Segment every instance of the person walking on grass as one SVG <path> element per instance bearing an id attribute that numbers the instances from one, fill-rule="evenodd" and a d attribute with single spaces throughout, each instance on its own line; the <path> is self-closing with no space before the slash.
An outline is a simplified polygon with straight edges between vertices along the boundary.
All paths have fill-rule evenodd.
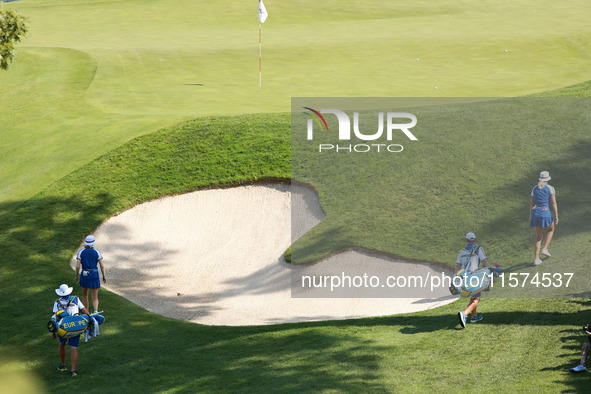
<path id="1" fill-rule="evenodd" d="M 481 263 L 485 267 L 489 267 L 488 260 L 481 246 L 476 244 L 476 236 L 472 231 L 466 234 L 466 239 L 467 245 L 459 252 L 456 264 L 456 272 L 462 269 L 473 272 L 480 268 Z M 471 323 L 475 323 L 482 320 L 483 316 L 477 314 L 477 309 L 481 296 L 481 292 L 472 295 L 468 305 L 464 311 L 458 313 L 458 315 L 462 328 L 465 328 L 468 315 L 472 314 Z"/>
<path id="2" fill-rule="evenodd" d="M 570 369 L 571 372 L 583 372 L 587 371 L 585 364 L 591 350 L 591 324 L 587 324 L 583 329 L 585 333 L 586 333 L 588 337 L 588 341 L 583 344 L 581 356 L 581 360 L 580 364 L 575 367 Z"/>
<path id="3" fill-rule="evenodd" d="M 66 284 L 62 284 L 59 288 L 54 291 L 61 297 L 55 301 L 53 307 L 53 314 L 61 310 L 65 310 L 70 316 L 74 316 L 80 313 L 80 311 L 86 314 L 89 314 L 89 312 L 76 296 L 70 296 L 73 289 Z M 66 364 L 66 344 L 68 344 L 70 348 L 71 358 L 71 376 L 77 376 L 76 368 L 78 359 L 78 353 L 77 349 L 80 337 L 80 334 L 78 336 L 67 338 L 58 337 L 59 341 L 59 354 L 61 363 L 58 367 L 59 372 L 63 372 L 67 371 Z M 55 331 L 52 335 L 53 340 L 57 337 Z"/>
<path id="4" fill-rule="evenodd" d="M 99 306 L 98 293 L 100 286 L 100 279 L 98 270 L 99 266 L 102 274 L 103 283 L 106 283 L 106 279 L 105 270 L 102 261 L 103 258 L 100 252 L 92 247 L 96 242 L 94 235 L 88 235 L 85 240 L 84 244 L 84 248 L 79 251 L 77 255 L 77 262 L 75 280 L 79 281 L 82 292 L 84 304 L 88 306 L 88 291 L 90 288 L 93 307 L 95 314 L 99 312 Z M 82 268 L 81 275 L 80 277 L 80 271 Z"/>
<path id="5" fill-rule="evenodd" d="M 541 265 L 540 252 L 547 258 L 551 256 L 548 250 L 549 246 L 554 234 L 555 226 L 558 222 L 558 211 L 554 187 L 550 186 L 548 182 L 551 178 L 548 171 L 541 171 L 538 184 L 534 186 L 531 192 L 530 205 L 530 227 L 533 227 L 536 234 L 534 266 Z M 553 220 L 549 205 L 551 201 L 555 218 Z M 544 238 L 544 228 L 546 231 L 546 235 L 543 248 L 542 247 L 542 241 Z"/>

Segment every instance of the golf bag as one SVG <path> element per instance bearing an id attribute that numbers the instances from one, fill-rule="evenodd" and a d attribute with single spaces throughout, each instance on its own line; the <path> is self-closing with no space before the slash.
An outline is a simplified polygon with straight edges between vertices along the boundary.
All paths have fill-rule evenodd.
<path id="1" fill-rule="evenodd" d="M 89 319 L 88 315 L 82 315 L 70 316 L 64 311 L 58 311 L 47 324 L 49 332 L 55 333 L 59 336 L 66 339 L 78 336 L 85 332 L 89 326 Z"/>
<path id="2" fill-rule="evenodd" d="M 464 298 L 470 297 L 472 294 L 476 294 L 480 292 L 489 290 L 492 282 L 492 276 L 498 276 L 504 272 L 500 267 L 484 267 L 472 272 L 465 270 L 461 270 L 457 272 L 455 277 L 452 280 L 452 284 L 449 289 L 451 294 L 455 295 L 459 294 Z"/>
<path id="3" fill-rule="evenodd" d="M 47 327 L 50 332 L 56 334 L 62 338 L 66 339 L 78 336 L 91 329 L 95 321 L 100 325 L 104 322 L 104 317 L 98 314 L 90 316 L 85 314 L 79 314 L 71 315 L 66 311 L 69 309 L 71 304 L 77 302 L 76 297 L 70 295 L 67 305 L 60 304 L 58 298 L 57 303 L 64 308 L 57 311 L 47 323 Z"/>

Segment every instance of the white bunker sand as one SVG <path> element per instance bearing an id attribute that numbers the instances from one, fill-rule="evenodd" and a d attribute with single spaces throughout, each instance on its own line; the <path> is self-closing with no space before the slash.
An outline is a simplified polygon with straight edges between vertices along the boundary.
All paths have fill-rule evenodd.
<path id="1" fill-rule="evenodd" d="M 144 203 L 109 219 L 96 230 L 97 247 L 104 256 L 108 282 L 104 287 L 155 313 L 169 317 L 209 325 L 257 325 L 379 316 L 418 311 L 436 307 L 456 300 L 443 288 L 436 299 L 398 298 L 291 298 L 290 265 L 283 260 L 282 254 L 291 244 L 291 207 L 293 194 L 296 212 L 305 219 L 296 231 L 298 238 L 322 220 L 324 216 L 315 193 L 307 188 L 282 184 L 265 184 L 199 191 Z M 315 265 L 338 264 L 345 268 L 357 266 L 365 262 L 376 264 L 396 264 L 397 272 L 409 275 L 442 274 L 426 264 L 402 262 L 348 250 Z"/>

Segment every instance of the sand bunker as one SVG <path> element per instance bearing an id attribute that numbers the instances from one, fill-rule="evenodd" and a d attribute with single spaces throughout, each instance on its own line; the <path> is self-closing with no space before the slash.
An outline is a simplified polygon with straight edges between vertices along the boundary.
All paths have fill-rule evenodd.
<path id="1" fill-rule="evenodd" d="M 283 260 L 282 254 L 292 242 L 291 225 L 292 193 L 294 208 L 305 220 L 297 222 L 296 239 L 322 220 L 324 216 L 315 193 L 307 188 L 282 184 L 265 184 L 199 191 L 144 203 L 109 219 L 96 230 L 97 248 L 103 253 L 108 282 L 104 287 L 155 313 L 173 318 L 209 325 L 259 325 L 389 315 L 428 309 L 455 301 L 444 288 L 435 299 L 401 298 L 291 298 L 291 266 Z M 432 271 L 432 276 L 442 272 L 425 264 L 395 262 L 387 258 L 348 250 L 314 266 L 337 263 L 344 267 L 358 266 L 362 263 L 396 265 L 398 271 L 407 273 Z"/>

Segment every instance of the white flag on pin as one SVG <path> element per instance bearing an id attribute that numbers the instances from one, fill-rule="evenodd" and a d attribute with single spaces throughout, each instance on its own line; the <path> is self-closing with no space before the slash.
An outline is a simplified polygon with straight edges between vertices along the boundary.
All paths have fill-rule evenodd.
<path id="1" fill-rule="evenodd" d="M 262 23 L 264 23 L 268 16 L 268 13 L 266 9 L 262 0 L 259 0 L 259 21 Z"/>

